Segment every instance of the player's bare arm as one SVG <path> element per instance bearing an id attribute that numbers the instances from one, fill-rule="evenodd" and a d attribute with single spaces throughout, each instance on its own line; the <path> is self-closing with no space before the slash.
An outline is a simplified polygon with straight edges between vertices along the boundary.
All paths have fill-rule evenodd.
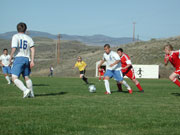
<path id="1" fill-rule="evenodd" d="M 98 66 L 98 70 L 100 68 L 105 61 L 103 60 L 102 59 L 99 65 Z"/>
<path id="2" fill-rule="evenodd" d="M 30 48 L 31 52 L 31 57 L 30 68 L 34 67 L 35 63 L 34 65 L 34 59 L 35 51 L 35 47 L 32 47 Z"/>
<path id="3" fill-rule="evenodd" d="M 164 63 L 165 61 L 165 66 L 167 66 L 169 61 L 169 56 L 166 56 L 165 59 Z"/>
<path id="4" fill-rule="evenodd" d="M 117 60 L 112 64 L 109 66 L 112 67 L 120 62 L 120 60 Z"/>
<path id="5" fill-rule="evenodd" d="M 10 57 L 9 61 L 11 62 L 13 58 L 14 54 L 16 50 L 16 48 L 12 48 L 11 51 Z"/>

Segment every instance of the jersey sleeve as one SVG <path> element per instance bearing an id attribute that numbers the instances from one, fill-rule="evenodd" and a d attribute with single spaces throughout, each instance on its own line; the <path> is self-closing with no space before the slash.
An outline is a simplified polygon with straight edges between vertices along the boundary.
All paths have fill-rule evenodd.
<path id="1" fill-rule="evenodd" d="M 17 40 L 16 36 L 13 36 L 12 38 L 11 47 L 13 48 L 17 48 L 19 43 L 18 38 Z"/>
<path id="2" fill-rule="evenodd" d="M 102 59 L 102 60 L 106 61 L 104 53 Z"/>
<path id="3" fill-rule="evenodd" d="M 114 52 L 113 55 L 113 56 L 115 59 L 116 60 L 121 60 L 119 55 L 118 54 Z"/>
<path id="4" fill-rule="evenodd" d="M 75 64 L 75 67 L 79 66 L 78 65 L 77 61 Z"/>
<path id="5" fill-rule="evenodd" d="M 32 38 L 30 38 L 30 44 L 29 42 L 30 48 L 33 47 L 34 47 L 34 40 L 33 42 Z"/>
<path id="6" fill-rule="evenodd" d="M 83 60 L 83 67 L 85 67 L 87 65 Z"/>

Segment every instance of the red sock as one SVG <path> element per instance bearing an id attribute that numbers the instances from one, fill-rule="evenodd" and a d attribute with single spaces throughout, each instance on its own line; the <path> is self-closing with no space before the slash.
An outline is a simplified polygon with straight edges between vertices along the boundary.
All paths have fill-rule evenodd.
<path id="1" fill-rule="evenodd" d="M 122 85 L 119 83 L 117 83 L 118 90 L 121 91 L 122 91 Z"/>
<path id="2" fill-rule="evenodd" d="M 103 81 L 105 78 L 106 77 L 103 77 Z"/>
<path id="3" fill-rule="evenodd" d="M 180 87 L 180 82 L 175 78 L 173 81 L 174 83 Z"/>
<path id="4" fill-rule="evenodd" d="M 101 80 L 101 77 L 99 77 L 99 80 Z"/>
<path id="5" fill-rule="evenodd" d="M 141 91 L 143 90 L 139 82 L 137 85 L 136 83 L 137 88 Z"/>

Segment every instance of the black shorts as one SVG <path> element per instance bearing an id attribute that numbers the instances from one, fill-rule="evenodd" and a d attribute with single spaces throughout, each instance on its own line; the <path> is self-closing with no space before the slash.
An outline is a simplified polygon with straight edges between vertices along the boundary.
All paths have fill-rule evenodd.
<path id="1" fill-rule="evenodd" d="M 85 72 L 87 71 L 83 70 L 79 72 L 81 73 L 79 74 L 84 74 L 85 76 Z"/>

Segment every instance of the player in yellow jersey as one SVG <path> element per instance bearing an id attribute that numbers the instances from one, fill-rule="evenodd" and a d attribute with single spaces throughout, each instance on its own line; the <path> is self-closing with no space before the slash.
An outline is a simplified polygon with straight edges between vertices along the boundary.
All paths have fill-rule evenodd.
<path id="1" fill-rule="evenodd" d="M 88 83 L 88 78 L 85 77 L 85 73 L 87 65 L 83 60 L 82 62 L 82 57 L 79 56 L 77 59 L 77 61 L 74 66 L 73 69 L 76 67 L 79 69 L 80 73 L 80 77 L 87 85 Z"/>

